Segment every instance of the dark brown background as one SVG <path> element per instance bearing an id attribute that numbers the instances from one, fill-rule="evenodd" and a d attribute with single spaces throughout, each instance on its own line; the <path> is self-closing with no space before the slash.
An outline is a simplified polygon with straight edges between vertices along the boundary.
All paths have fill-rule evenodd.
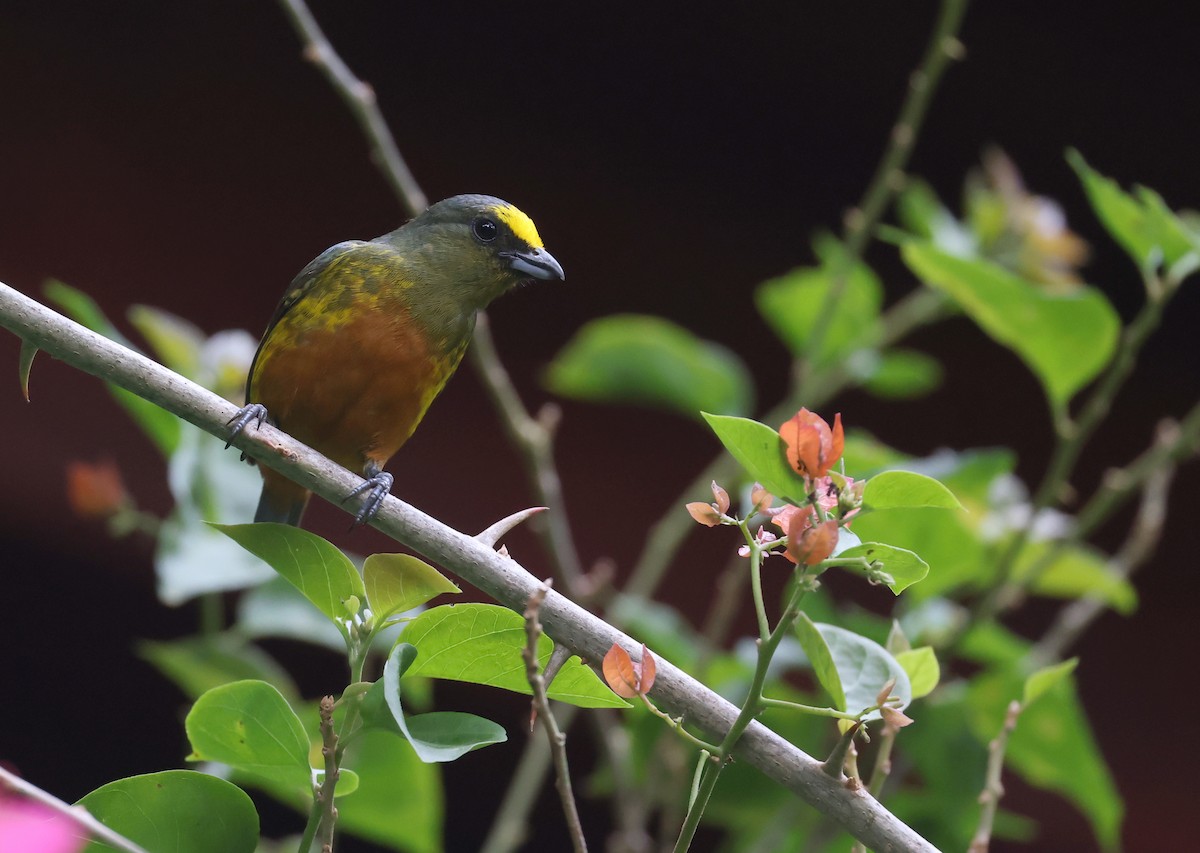
<path id="1" fill-rule="evenodd" d="M 736 350 L 753 366 L 761 399 L 772 403 L 787 375 L 786 355 L 757 318 L 750 296 L 757 282 L 808 260 L 813 230 L 832 227 L 867 184 L 937 5 L 926 3 L 752 4 L 722 11 L 633 5 L 317 4 L 315 11 L 354 69 L 373 84 L 410 164 L 432 199 L 466 191 L 496 193 L 529 211 L 569 275 L 566 285 L 522 289 L 491 312 L 502 356 L 531 405 L 546 399 L 537 373 L 585 320 L 621 310 L 662 314 Z M 260 331 L 290 276 L 329 243 L 388 231 L 402 219 L 344 108 L 300 53 L 281 11 L 272 3 L 8 3 L 0 19 L 0 280 L 32 294 L 52 275 L 90 292 L 116 318 L 133 302 L 162 306 L 214 331 L 234 326 Z M 13 375 L 0 398 L 0 539 L 4 595 L 0 758 L 69 800 L 114 777 L 176 766 L 183 755 L 177 693 L 127 652 L 133 638 L 178 636 L 196 625 L 193 610 L 167 611 L 154 604 L 148 543 L 112 540 L 63 508 L 64 462 L 115 458 L 143 506 L 168 510 L 162 463 L 93 380 L 44 358 L 34 369 L 32 406 L 20 401 Z M 947 76 L 912 165 L 956 205 L 962 178 L 986 142 L 1003 144 L 1036 190 L 1057 197 L 1097 250 L 1089 274 L 1127 318 L 1138 306 L 1141 288 L 1129 261 L 1105 240 L 1060 154 L 1074 144 L 1103 172 L 1160 189 L 1175 207 L 1200 201 L 1194 22 L 1180 4 L 1142 3 L 1104 14 L 1082 4 L 978 3 L 964 29 L 969 60 Z M 1140 581 L 1144 606 L 1134 618 L 1104 617 L 1082 647 L 1081 690 L 1129 808 L 1125 835 L 1130 849 L 1185 849 L 1186 771 L 1200 756 L 1194 725 L 1175 723 L 1190 708 L 1191 632 L 1198 476 L 1191 468 L 1178 479 L 1167 541 Z M 716 448 L 703 429 L 658 413 L 566 403 L 558 455 L 584 559 L 611 557 L 626 571 L 648 526 Z M 944 446 L 1017 445 L 1025 477 L 1036 478 L 1049 450 L 1049 427 L 1035 383 L 1012 357 L 958 320 L 919 341 L 953 368 L 945 388 L 925 403 L 885 405 L 854 393 L 837 403 L 846 419 L 913 453 Z M 400 495 L 453 525 L 473 531 L 530 500 L 518 465 L 474 377 L 464 369 L 394 465 Z M 1146 445 L 1157 417 L 1182 413 L 1198 393 L 1194 285 L 1178 301 L 1076 479 L 1083 489 Z M 450 849 L 475 848 L 516 745 L 473 756 L 449 770 L 450 797 L 470 797 L 479 820 L 450 822 Z M 1069 807 L 1017 785 L 1006 804 L 1047 818 L 1037 850 L 1091 847 L 1086 825 Z M 721 559 L 695 548 L 663 593 L 699 618 Z M 313 524 L 361 551 L 388 547 L 374 532 L 344 537 L 344 517 L 319 506 Z M 871 251 L 893 298 L 913 286 L 886 246 Z M 334 689 L 340 671 L 324 659 L 304 677 L 311 692 Z M 524 706 L 489 697 L 518 743 Z M 552 808 L 534 847 L 555 850 L 563 843 Z M 517 555 L 535 571 L 547 571 L 535 544 L 519 539 Z M 0 363 L 15 368 L 16 341 L 0 339 Z"/>

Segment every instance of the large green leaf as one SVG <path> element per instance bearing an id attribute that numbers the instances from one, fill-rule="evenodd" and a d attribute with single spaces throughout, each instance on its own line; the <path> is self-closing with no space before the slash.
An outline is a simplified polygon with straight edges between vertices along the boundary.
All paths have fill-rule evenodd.
<path id="1" fill-rule="evenodd" d="M 660 318 L 642 315 L 617 315 L 594 320 L 580 329 L 549 366 L 544 382 L 553 392 L 572 398 L 645 404 L 671 409 L 693 418 L 703 411 L 744 414 L 752 408 L 754 382 L 748 370 L 737 356 L 721 345 L 701 339 L 680 326 Z"/>
<path id="2" fill-rule="evenodd" d="M 1158 194 L 1144 187 L 1137 188 L 1137 198 L 1125 193 L 1116 182 L 1092 169 L 1077 150 L 1069 149 L 1067 159 L 1082 183 L 1095 213 L 1111 236 L 1126 250 L 1140 270 L 1148 267 L 1156 252 L 1168 268 L 1188 254 L 1200 252 L 1200 240 L 1167 206 Z"/>
<path id="3" fill-rule="evenodd" d="M 1079 659 L 1075 657 L 1057 664 L 1041 668 L 1027 677 L 1024 683 L 1022 703 L 1026 709 L 1061 681 L 1069 677 L 1077 667 Z"/>
<path id="4" fill-rule="evenodd" d="M 461 590 L 433 567 L 416 557 L 405 554 L 373 554 L 366 558 L 363 568 L 363 580 L 367 599 L 376 619 L 385 619 L 394 613 L 404 612 L 424 604 L 440 594 L 459 594 Z"/>
<path id="5" fill-rule="evenodd" d="M 940 667 L 935 653 L 932 647 L 927 646 L 900 651 L 895 656 L 897 660 L 909 675 L 912 691 L 912 695 L 914 699 L 926 696 L 936 687 L 940 679 Z"/>
<path id="6" fill-rule="evenodd" d="M 422 761 L 428 763 L 440 763 L 452 761 L 471 751 L 508 740 L 504 729 L 496 723 L 476 715 L 456 712 L 434 712 L 413 716 L 406 715 L 401 704 L 402 678 L 418 655 L 416 648 L 406 643 L 398 643 L 389 654 L 385 665 L 383 678 L 373 684 L 363 699 L 362 709 L 364 724 L 397 733 L 410 743 Z"/>
<path id="7" fill-rule="evenodd" d="M 497 687 L 528 695 L 532 694 L 521 653 L 526 644 L 525 621 L 519 614 L 500 606 L 483 604 L 441 605 L 424 612 L 406 626 L 400 638 L 418 649 L 419 655 L 406 674 L 463 681 Z M 563 665 L 547 690 L 549 698 L 584 707 L 628 707 L 628 703 L 618 697 L 587 667 L 575 656 Z M 539 662 L 543 668 L 553 649 L 553 642 L 544 635 L 539 638 Z"/>
<path id="8" fill-rule="evenodd" d="M 1014 581 L 1024 581 L 1035 571 L 1030 587 L 1035 594 L 1058 598 L 1097 598 L 1123 615 L 1130 615 L 1137 607 L 1137 592 L 1129 580 L 1114 573 L 1103 554 L 1084 545 L 1060 546 L 1050 541 L 1028 544 L 1022 551 L 1014 571 Z"/>
<path id="9" fill-rule="evenodd" d="M 935 358 L 917 350 L 896 348 L 880 354 L 864 383 L 864 388 L 873 395 L 886 399 L 910 399 L 920 397 L 932 392 L 941 384 L 943 373 L 941 365 Z"/>
<path id="10" fill-rule="evenodd" d="M 744 418 L 716 415 L 704 413 L 704 417 L 723 445 L 753 479 L 760 483 L 770 492 L 778 496 L 791 499 L 793 503 L 802 503 L 806 490 L 803 478 L 793 470 L 786 458 L 786 447 L 778 431 L 756 421 Z"/>
<path id="11" fill-rule="evenodd" d="M 863 498 L 863 510 L 912 508 L 962 509 L 962 505 L 948 488 L 933 478 L 909 471 L 885 471 L 869 479 L 864 489 Z"/>
<path id="12" fill-rule="evenodd" d="M 797 635 L 822 684 L 830 694 L 837 709 L 856 714 L 876 704 L 878 694 L 889 680 L 896 679 L 890 694 L 900 698 L 899 709 L 907 706 L 912 701 L 912 688 L 907 672 L 887 650 L 870 639 L 837 626 L 810 622 L 803 612 L 796 626 Z M 880 719 L 880 713 L 876 710 L 865 716 L 866 720 Z"/>
<path id="13" fill-rule="evenodd" d="M 309 763 L 309 739 L 299 718 L 276 688 L 266 682 L 247 680 L 223 685 L 208 691 L 197 700 L 185 719 L 185 729 L 193 750 L 190 759 L 222 762 L 253 776 L 270 780 L 296 792 L 311 792 L 312 774 Z"/>
<path id="14" fill-rule="evenodd" d="M 1021 713 L 1016 728 L 1009 739 L 1005 755 L 1005 763 L 1032 785 L 1059 793 L 1075 804 L 1089 820 L 1100 844 L 1107 850 L 1117 849 L 1124 807 L 1077 696 L 1073 678 L 1063 677 L 1054 683 Z M 1025 694 L 1024 678 L 1017 674 L 990 673 L 974 678 L 969 693 L 972 727 L 982 742 L 987 742 L 1000 730 L 1008 703 Z"/>
<path id="15" fill-rule="evenodd" d="M 901 248 L 904 259 L 914 273 L 931 286 L 948 294 L 993 339 L 1015 352 L 1038 377 L 1055 409 L 1064 407 L 1069 399 L 1104 368 L 1115 350 L 1120 330 L 1120 319 L 1102 292 L 1085 286 L 1067 293 L 1052 293 L 991 262 L 952 256 L 927 243 L 912 242 Z"/>
<path id="16" fill-rule="evenodd" d="M 815 362 L 825 364 L 847 355 L 872 339 L 882 303 L 883 289 L 878 279 L 866 264 L 858 262 L 850 266 L 842 266 L 839 256 L 843 250 L 830 241 L 818 242 L 817 249 L 824 256 L 822 266 L 801 268 L 761 284 L 754 295 L 761 315 L 795 356 L 809 358 Z M 809 352 L 817 323 L 823 319 L 821 312 L 840 270 L 844 269 L 845 281 L 836 306 L 825 327 L 820 353 Z"/>
<path id="17" fill-rule="evenodd" d="M 844 689 L 829 647 L 815 624 L 806 613 L 801 612 L 794 626 L 798 639 L 813 669 L 813 673 L 822 687 L 830 697 L 834 707 L 840 710 L 846 710 L 846 698 Z"/>
<path id="18" fill-rule="evenodd" d="M 363 580 L 351 561 L 338 549 L 326 540 L 310 532 L 284 524 L 263 522 L 262 523 L 212 526 L 263 560 L 290 582 L 323 613 L 338 625 L 351 615 L 347 604 L 353 596 L 361 602 L 366 596 Z"/>
<path id="19" fill-rule="evenodd" d="M 187 770 L 172 770 L 118 779 L 85 795 L 78 803 L 104 824 L 152 853 L 253 853 L 259 841 L 259 820 L 253 804 L 245 792 L 229 782 L 211 775 Z M 111 846 L 93 840 L 83 851 L 90 853 L 111 851 Z"/>

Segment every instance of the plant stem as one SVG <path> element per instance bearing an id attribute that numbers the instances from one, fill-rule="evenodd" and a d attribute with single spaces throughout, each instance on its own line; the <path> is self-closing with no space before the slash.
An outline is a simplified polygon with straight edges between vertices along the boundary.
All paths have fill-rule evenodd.
<path id="1" fill-rule="evenodd" d="M 778 623 L 765 642 L 760 641 L 755 672 L 748 695 L 736 719 L 713 754 L 713 766 L 705 771 L 697 792 L 689 809 L 674 849 L 675 853 L 682 853 L 690 847 L 701 818 L 724 766 L 733 749 L 745 730 L 762 709 L 764 700 L 762 694 L 771 661 L 782 639 L 790 630 L 792 624 L 798 616 L 800 603 L 808 590 L 802 580 L 797 586 Z M 752 558 L 756 547 L 756 543 L 752 548 Z"/>
<path id="2" fill-rule="evenodd" d="M 346 105 L 371 145 L 371 156 L 396 196 L 411 217 L 418 215 L 428 206 L 427 198 L 420 188 L 400 153 L 390 130 L 379 109 L 373 87 L 355 76 L 330 43 L 303 0 L 279 0 L 281 5 L 304 45 L 304 57 L 317 67 Z"/>
<path id="3" fill-rule="evenodd" d="M 810 382 L 835 311 L 855 263 L 861 258 L 877 224 L 904 183 L 904 172 L 919 134 L 933 94 L 949 62 L 963 56 L 963 48 L 957 37 L 967 6 L 966 0 L 943 0 L 935 27 L 920 64 L 909 78 L 909 90 L 882 156 L 860 204 L 847 215 L 843 253 L 837 262 L 832 283 L 817 314 L 808 348 L 808 354 L 797 367 L 797 386 L 803 390 Z"/>
<path id="4" fill-rule="evenodd" d="M 333 721 L 335 701 L 333 696 L 327 695 L 321 699 L 319 709 L 322 740 L 322 753 L 324 760 L 324 777 L 315 795 L 315 803 L 320 809 L 318 840 L 321 845 L 321 853 L 332 853 L 337 814 L 335 803 L 335 788 L 340 775 L 339 766 L 340 754 L 337 735 Z M 308 853 L 303 847 L 301 853 Z"/>
<path id="5" fill-rule="evenodd" d="M 996 575 L 1000 581 L 975 606 L 971 622 L 992 618 L 1012 604 L 1037 576 L 1031 572 L 1018 583 L 1013 577 L 1019 557 L 1028 541 L 1038 514 L 1056 502 L 1067 483 L 1087 442 L 1109 412 L 1116 395 L 1136 366 L 1138 354 L 1150 335 L 1160 325 L 1163 309 L 1178 287 L 1164 286 L 1155 290 L 1149 289 L 1147 300 L 1139 312 L 1126 328 L 1112 362 L 1082 408 L 1078 418 L 1073 421 L 1065 417 L 1055 418 L 1056 444 L 1046 471 L 1034 495 L 1029 524 L 1015 533 L 998 559 Z"/>
<path id="6" fill-rule="evenodd" d="M 853 721 L 858 721 L 861 715 L 843 711 L 830 707 L 814 706 L 790 701 L 771 698 L 763 696 L 760 700 L 762 707 L 773 707 L 798 711 L 809 714 Z"/>
<path id="7" fill-rule="evenodd" d="M 982 807 L 979 825 L 968 849 L 968 853 L 984 853 L 988 850 L 995 816 L 998 808 L 998 803 L 1004 792 L 1001 780 L 1004 754 L 1009 736 L 1015 728 L 1022 706 L 1020 702 L 1014 700 L 1009 704 L 1002 730 L 989 745 L 989 757 L 985 785 L 980 797 Z"/>
<path id="8" fill-rule="evenodd" d="M 523 653 L 526 669 L 526 676 L 533 693 L 532 712 L 545 730 L 556 774 L 556 785 L 575 853 L 586 853 L 587 846 L 573 793 L 565 745 L 566 737 L 559 728 L 550 707 L 546 692 L 546 681 L 539 670 L 538 651 L 538 641 L 542 634 L 542 626 L 538 618 L 540 608 L 550 589 L 551 581 L 547 580 L 531 595 L 524 613 L 527 641 Z M 531 728 L 534 722 L 531 718 Z"/>
<path id="9" fill-rule="evenodd" d="M 1114 578 L 1127 579 L 1151 557 L 1160 539 L 1166 516 L 1167 497 L 1176 467 L 1170 464 L 1155 471 L 1143 486 L 1141 501 L 1131 529 L 1121 549 L 1107 562 Z M 1030 667 L 1036 669 L 1062 658 L 1065 652 L 1099 616 L 1107 607 L 1106 602 L 1094 597 L 1085 597 L 1072 602 L 1061 609 L 1054 621 L 1030 651 L 1028 658 Z"/>

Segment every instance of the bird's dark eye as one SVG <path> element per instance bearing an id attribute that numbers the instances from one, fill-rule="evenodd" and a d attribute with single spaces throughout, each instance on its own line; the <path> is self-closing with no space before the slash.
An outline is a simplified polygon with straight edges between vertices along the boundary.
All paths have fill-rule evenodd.
<path id="1" fill-rule="evenodd" d="M 494 220 L 485 217 L 481 217 L 474 220 L 472 224 L 472 229 L 474 234 L 481 242 L 488 243 L 496 239 L 498 235 L 498 227 Z"/>

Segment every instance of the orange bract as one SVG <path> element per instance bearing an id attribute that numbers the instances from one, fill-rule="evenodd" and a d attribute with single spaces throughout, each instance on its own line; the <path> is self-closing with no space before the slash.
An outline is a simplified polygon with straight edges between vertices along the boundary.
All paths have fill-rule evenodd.
<path id="1" fill-rule="evenodd" d="M 789 535 L 786 556 L 793 562 L 810 566 L 820 563 L 832 554 L 837 545 L 839 533 L 837 521 L 831 519 L 812 527 L 805 528 L 799 535 Z"/>
<path id="2" fill-rule="evenodd" d="M 653 685 L 656 673 L 655 659 L 643 643 L 642 650 L 642 660 L 636 663 L 623 648 L 614 643 L 603 659 L 602 670 L 609 687 L 621 698 L 632 698 L 649 692 Z"/>
<path id="3" fill-rule="evenodd" d="M 96 464 L 79 461 L 69 462 L 67 470 L 67 491 L 68 503 L 77 515 L 87 518 L 105 518 L 114 514 L 128 499 L 120 473 L 114 462 L 107 460 Z"/>
<path id="4" fill-rule="evenodd" d="M 788 461 L 797 472 L 812 478 L 824 477 L 841 456 L 844 448 L 844 435 L 839 413 L 837 414 L 832 429 L 822 417 L 802 407 L 798 413 L 780 427 L 779 432 L 786 445 Z"/>

